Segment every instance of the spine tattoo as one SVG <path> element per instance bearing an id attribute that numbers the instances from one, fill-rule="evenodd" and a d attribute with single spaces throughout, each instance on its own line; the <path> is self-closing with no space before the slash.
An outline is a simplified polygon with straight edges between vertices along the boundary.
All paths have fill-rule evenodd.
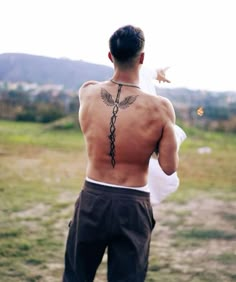
<path id="1" fill-rule="evenodd" d="M 108 106 L 113 106 L 112 115 L 110 121 L 110 133 L 108 137 L 110 141 L 110 150 L 109 154 L 111 158 L 111 163 L 114 169 L 116 163 L 115 156 L 115 147 L 116 129 L 115 125 L 119 109 L 125 109 L 135 102 L 136 99 L 138 95 L 134 96 L 129 96 L 125 98 L 120 102 L 119 103 L 120 97 L 121 89 L 123 85 L 119 83 L 117 95 L 115 101 L 113 100 L 112 95 L 102 88 L 101 91 L 101 97 L 104 103 Z"/>

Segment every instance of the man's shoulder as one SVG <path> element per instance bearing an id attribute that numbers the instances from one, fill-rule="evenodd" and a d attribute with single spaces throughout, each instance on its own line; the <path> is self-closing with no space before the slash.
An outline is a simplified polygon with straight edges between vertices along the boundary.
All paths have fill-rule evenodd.
<path id="1" fill-rule="evenodd" d="M 175 112 L 174 107 L 171 101 L 167 98 L 162 96 L 156 95 L 146 95 L 149 97 L 145 98 L 149 100 L 148 104 L 148 108 L 153 110 L 150 111 L 159 115 L 161 112 L 161 114 L 163 118 L 167 118 L 175 116 Z"/>
<path id="2" fill-rule="evenodd" d="M 156 96 L 161 103 L 163 103 L 163 105 L 167 105 L 168 106 L 172 105 L 172 102 L 170 101 L 171 100 L 166 97 L 160 96 L 158 95 Z"/>
<path id="3" fill-rule="evenodd" d="M 172 102 L 167 98 L 159 95 L 155 95 L 144 92 L 144 93 L 146 97 L 146 99 L 150 100 L 151 102 L 156 104 L 159 105 L 168 106 L 172 105 Z"/>
<path id="4" fill-rule="evenodd" d="M 80 89 L 82 89 L 92 85 L 96 85 L 100 83 L 99 81 L 91 80 L 85 82 L 81 85 Z"/>
<path id="5" fill-rule="evenodd" d="M 93 87 L 101 86 L 103 82 L 93 80 L 89 80 L 89 81 L 84 82 L 81 86 L 78 91 L 78 94 L 81 100 L 81 97 L 85 95 L 86 97 L 91 91 L 94 92 L 95 88 Z"/>

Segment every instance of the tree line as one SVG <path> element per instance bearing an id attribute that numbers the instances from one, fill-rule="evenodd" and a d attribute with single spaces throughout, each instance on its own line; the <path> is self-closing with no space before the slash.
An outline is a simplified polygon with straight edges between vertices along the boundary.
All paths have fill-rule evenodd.
<path id="1" fill-rule="evenodd" d="M 45 123 L 52 122 L 61 119 L 78 112 L 79 106 L 79 100 L 76 91 L 63 89 L 50 89 L 44 90 L 40 88 L 32 90 L 26 90 L 20 86 L 14 89 L 9 89 L 5 87 L 0 88 L 0 118 L 5 119 L 19 121 L 27 121 Z M 170 99 L 173 103 L 178 121 L 189 125 L 194 126 L 208 130 L 214 130 L 227 132 L 236 132 L 236 100 L 235 102 L 236 96 L 232 96 L 229 100 L 229 95 L 213 95 L 210 93 L 204 93 L 204 95 L 199 95 L 199 93 L 187 93 L 183 90 L 178 93 L 174 90 L 162 89 L 156 91 L 161 95 Z"/>
<path id="2" fill-rule="evenodd" d="M 51 122 L 67 116 L 74 112 L 78 110 L 79 104 L 78 98 L 75 92 L 69 92 L 64 90 L 56 91 L 52 89 L 45 91 L 41 91 L 34 95 L 31 91 L 26 91 L 22 89 L 4 90 L 0 88 L 0 118 L 3 119 L 21 121 L 27 121 L 45 123 Z"/>

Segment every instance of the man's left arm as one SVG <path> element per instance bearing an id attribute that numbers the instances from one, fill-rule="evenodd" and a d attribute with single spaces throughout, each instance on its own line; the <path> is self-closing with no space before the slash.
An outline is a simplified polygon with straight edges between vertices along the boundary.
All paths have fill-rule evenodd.
<path id="1" fill-rule="evenodd" d="M 89 80 L 91 81 L 86 81 L 86 82 L 82 84 L 78 91 L 79 102 L 80 101 L 81 101 L 82 98 L 87 89 L 87 87 L 91 85 L 95 85 L 99 83 L 100 82 L 93 80 Z"/>
<path id="2" fill-rule="evenodd" d="M 158 81 L 160 82 L 158 83 L 164 82 L 168 83 L 172 82 L 170 80 L 166 78 L 166 71 L 170 68 L 168 67 L 160 69 L 158 69 L 156 71 L 156 75 L 155 79 Z"/>

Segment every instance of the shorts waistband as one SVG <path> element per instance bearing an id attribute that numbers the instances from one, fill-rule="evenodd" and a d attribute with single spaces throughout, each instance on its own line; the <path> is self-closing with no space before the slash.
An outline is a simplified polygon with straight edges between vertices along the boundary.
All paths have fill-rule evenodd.
<path id="1" fill-rule="evenodd" d="M 111 187 L 115 187 L 121 189 L 119 188 L 124 189 L 122 188 L 131 189 L 135 189 L 139 191 L 150 192 L 149 190 L 149 186 L 147 183 L 145 186 L 137 187 L 124 186 L 111 184 L 104 182 L 97 181 L 89 178 L 90 177 L 86 177 L 86 180 L 89 182 L 97 184 Z"/>
<path id="2" fill-rule="evenodd" d="M 87 180 L 85 180 L 83 188 L 85 190 L 92 190 L 93 192 L 100 193 L 105 193 L 124 196 L 129 197 L 129 196 L 142 199 L 149 200 L 150 198 L 150 193 L 148 192 L 143 191 L 139 191 L 136 189 L 129 188 L 125 188 L 117 189 L 117 187 L 115 187 L 104 185 L 99 184 L 91 182 L 90 182 Z"/>

